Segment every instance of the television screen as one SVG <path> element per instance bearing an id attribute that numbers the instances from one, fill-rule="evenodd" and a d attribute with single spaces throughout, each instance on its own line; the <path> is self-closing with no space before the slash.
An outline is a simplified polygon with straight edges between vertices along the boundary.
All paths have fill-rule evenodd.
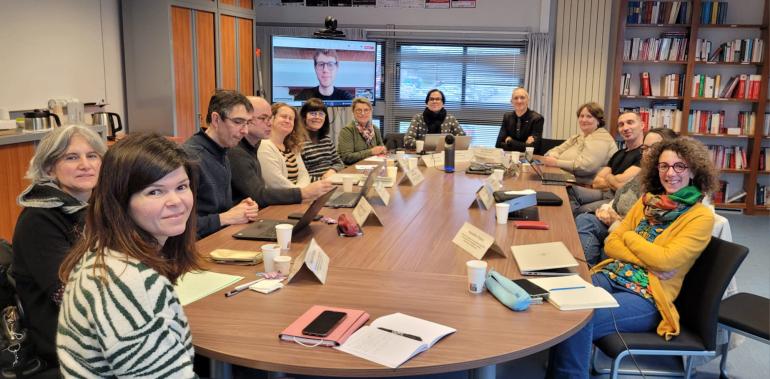
<path id="1" fill-rule="evenodd" d="M 327 106 L 349 106 L 354 97 L 365 97 L 374 103 L 375 86 L 376 42 L 364 41 L 293 37 L 272 36 L 272 102 L 286 102 L 293 106 L 300 106 L 308 99 L 314 97 L 322 99 Z"/>

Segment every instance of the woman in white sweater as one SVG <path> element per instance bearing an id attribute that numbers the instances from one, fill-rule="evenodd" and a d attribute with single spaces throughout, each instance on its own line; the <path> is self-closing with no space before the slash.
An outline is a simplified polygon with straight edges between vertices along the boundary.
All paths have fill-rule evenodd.
<path id="1" fill-rule="evenodd" d="M 194 352 L 188 322 L 172 285 L 185 273 L 199 268 L 195 239 L 196 232 L 194 212 L 195 184 L 193 169 L 181 147 L 159 135 L 131 134 L 108 150 L 103 159 L 100 178 L 91 198 L 83 236 L 63 262 L 59 272 L 61 280 L 66 284 L 58 322 L 57 351 L 63 377 L 86 378 L 127 377 L 192 378 Z"/>
<path id="2" fill-rule="evenodd" d="M 258 149 L 257 156 L 261 167 L 263 179 L 267 188 L 302 188 L 310 184 L 311 180 L 300 154 L 303 146 L 307 140 L 307 133 L 301 125 L 296 109 L 284 103 L 277 103 L 272 106 L 273 119 L 269 139 L 262 140 Z"/>

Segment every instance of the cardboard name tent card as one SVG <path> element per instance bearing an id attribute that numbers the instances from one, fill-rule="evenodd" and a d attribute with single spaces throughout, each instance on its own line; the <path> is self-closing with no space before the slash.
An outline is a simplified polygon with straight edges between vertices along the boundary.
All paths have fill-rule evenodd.
<path id="1" fill-rule="evenodd" d="M 474 201 L 470 204 L 469 208 L 479 208 L 487 210 L 494 208 L 495 201 L 493 196 L 494 192 L 493 188 L 487 183 L 486 183 L 476 191 Z"/>
<path id="2" fill-rule="evenodd" d="M 352 212 L 352 216 L 358 225 L 362 227 L 366 225 L 378 225 L 382 226 L 383 224 L 380 218 L 370 203 L 366 199 L 365 197 L 362 197 Z"/>
<path id="3" fill-rule="evenodd" d="M 403 175 L 400 181 L 399 180 L 399 185 L 403 185 L 408 184 L 414 186 L 416 186 L 421 183 L 424 179 L 423 173 L 416 167 L 415 168 L 407 169 L 404 176 Z"/>
<path id="4" fill-rule="evenodd" d="M 279 334 L 279 339 L 284 341 L 295 342 L 307 346 L 338 346 L 343 343 L 371 317 L 366 311 L 342 308 L 314 305 L 293 322 Z M 303 334 L 302 331 L 324 311 L 332 311 L 346 313 L 345 318 L 341 320 L 337 326 L 325 337 L 312 336 Z"/>
<path id="5" fill-rule="evenodd" d="M 383 205 L 388 206 L 390 199 L 390 194 L 385 188 L 385 183 L 377 181 L 374 185 L 370 191 L 369 195 L 367 197 L 373 200 L 379 199 Z"/>
<path id="6" fill-rule="evenodd" d="M 330 259 L 327 255 L 313 238 L 299 256 L 294 259 L 288 276 L 286 282 L 288 284 L 294 279 L 296 275 L 303 271 L 311 273 L 320 283 L 325 284 L 327 276 Z"/>
<path id="7" fill-rule="evenodd" d="M 507 258 L 506 254 L 495 241 L 494 237 L 475 226 L 467 222 L 466 222 L 460 229 L 452 241 L 455 244 L 478 260 L 482 259 L 489 251 L 500 256 Z"/>

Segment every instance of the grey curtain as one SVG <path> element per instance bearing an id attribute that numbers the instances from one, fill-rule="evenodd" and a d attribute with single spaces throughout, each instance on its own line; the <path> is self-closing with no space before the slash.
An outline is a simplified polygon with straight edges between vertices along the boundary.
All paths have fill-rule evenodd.
<path id="1" fill-rule="evenodd" d="M 549 33 L 530 33 L 528 37 L 528 60 L 526 68 L 525 87 L 530 94 L 530 108 L 543 115 L 545 120 L 544 129 L 544 136 L 551 136 L 551 130 L 552 83 L 553 72 L 552 39 Z"/>
<path id="2" fill-rule="evenodd" d="M 271 97 L 271 74 L 272 70 L 271 63 L 271 39 L 273 35 L 284 36 L 311 37 L 318 27 L 296 27 L 274 26 L 266 26 L 256 25 L 256 40 L 257 46 L 262 52 L 259 62 L 259 70 L 258 75 L 261 75 L 261 84 L 262 82 L 261 94 L 269 101 Z M 335 144 L 340 129 L 346 125 L 352 118 L 352 114 L 349 107 L 334 107 L 329 109 L 330 119 L 330 124 Z M 345 33 L 348 39 L 359 40 L 364 40 L 364 30 L 360 28 L 339 28 L 339 30 Z"/>

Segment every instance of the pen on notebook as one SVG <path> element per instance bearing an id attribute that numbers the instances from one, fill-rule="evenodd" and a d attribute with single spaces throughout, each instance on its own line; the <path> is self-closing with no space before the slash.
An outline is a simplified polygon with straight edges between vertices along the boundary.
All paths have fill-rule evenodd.
<path id="1" fill-rule="evenodd" d="M 553 288 L 549 290 L 551 291 L 559 291 L 564 290 L 581 289 L 586 287 L 584 286 L 571 286 L 573 287 L 569 287 Z"/>
<path id="2" fill-rule="evenodd" d="M 235 295 L 247 289 L 252 285 L 264 280 L 264 278 L 261 278 L 242 285 L 237 286 L 232 290 L 226 293 L 225 292 L 225 297 L 230 297 Z"/>
<path id="3" fill-rule="evenodd" d="M 399 332 L 394 330 L 381 327 L 377 328 L 386 332 L 401 336 L 422 342 L 422 338 L 418 336 L 406 333 Z"/>

